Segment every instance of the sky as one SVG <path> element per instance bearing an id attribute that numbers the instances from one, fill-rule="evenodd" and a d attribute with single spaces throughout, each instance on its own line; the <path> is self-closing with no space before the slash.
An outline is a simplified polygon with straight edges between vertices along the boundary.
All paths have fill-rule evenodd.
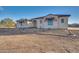
<path id="1" fill-rule="evenodd" d="M 8 17 L 13 19 L 15 21 L 21 18 L 25 18 L 29 19 L 42 16 L 45 16 L 49 14 L 66 14 L 71 15 L 69 18 L 68 24 L 69 23 L 70 24 L 75 23 L 79 23 L 79 6 L 0 6 L 0 20 L 1 20 L 5 18 L 9 18 Z"/>

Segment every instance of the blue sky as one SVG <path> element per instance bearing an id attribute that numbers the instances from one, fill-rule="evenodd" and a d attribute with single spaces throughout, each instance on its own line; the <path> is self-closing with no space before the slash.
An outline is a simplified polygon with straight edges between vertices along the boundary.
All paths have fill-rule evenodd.
<path id="1" fill-rule="evenodd" d="M 5 18 L 9 17 L 15 20 L 17 20 L 21 18 L 26 18 L 30 19 L 36 17 L 44 16 L 48 14 L 70 14 L 71 15 L 69 19 L 69 23 L 79 23 L 79 7 L 77 6 L 0 6 L 0 20 Z"/>

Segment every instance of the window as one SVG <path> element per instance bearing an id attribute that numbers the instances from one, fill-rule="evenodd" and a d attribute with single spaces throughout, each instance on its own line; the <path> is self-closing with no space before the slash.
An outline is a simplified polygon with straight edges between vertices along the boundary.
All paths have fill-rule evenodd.
<path id="1" fill-rule="evenodd" d="M 48 18 L 48 25 L 53 25 L 53 19 L 52 18 Z"/>
<path id="2" fill-rule="evenodd" d="M 42 20 L 40 20 L 40 23 L 42 23 Z"/>
<path id="3" fill-rule="evenodd" d="M 22 22 L 20 22 L 21 27 L 22 26 Z"/>
<path id="4" fill-rule="evenodd" d="M 64 19 L 61 19 L 61 23 L 64 23 Z"/>

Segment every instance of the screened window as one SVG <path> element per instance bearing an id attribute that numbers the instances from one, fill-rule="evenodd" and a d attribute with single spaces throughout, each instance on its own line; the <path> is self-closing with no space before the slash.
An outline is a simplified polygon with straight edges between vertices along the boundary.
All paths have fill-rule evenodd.
<path id="1" fill-rule="evenodd" d="M 61 19 L 61 23 L 64 23 L 64 19 Z"/>
<path id="2" fill-rule="evenodd" d="M 40 20 L 40 23 L 42 23 L 42 20 Z"/>
<path id="3" fill-rule="evenodd" d="M 20 22 L 21 27 L 22 26 L 22 22 Z"/>

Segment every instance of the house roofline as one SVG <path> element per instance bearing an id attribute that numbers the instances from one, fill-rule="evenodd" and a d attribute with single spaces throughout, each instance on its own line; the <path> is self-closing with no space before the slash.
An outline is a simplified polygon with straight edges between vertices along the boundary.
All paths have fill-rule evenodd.
<path id="1" fill-rule="evenodd" d="M 58 16 L 68 16 L 68 17 L 72 15 L 68 14 L 48 14 L 47 16 L 51 15 Z"/>
<path id="2" fill-rule="evenodd" d="M 20 19 L 15 22 L 27 21 L 27 19 Z"/>
<path id="3" fill-rule="evenodd" d="M 48 14 L 48 15 L 40 17 L 34 18 L 31 19 L 42 19 L 47 16 L 52 15 L 62 17 L 66 16 L 64 17 L 70 17 L 71 15 L 66 14 L 68 15 L 64 14 Z"/>
<path id="4" fill-rule="evenodd" d="M 70 17 L 72 15 L 60 14 L 48 14 L 48 15 L 40 17 L 38 17 L 30 19 L 30 20 L 41 19 L 42 19 L 47 16 L 52 15 L 62 17 Z M 19 19 L 21 20 L 17 20 L 16 22 L 27 21 L 29 19 Z"/>

